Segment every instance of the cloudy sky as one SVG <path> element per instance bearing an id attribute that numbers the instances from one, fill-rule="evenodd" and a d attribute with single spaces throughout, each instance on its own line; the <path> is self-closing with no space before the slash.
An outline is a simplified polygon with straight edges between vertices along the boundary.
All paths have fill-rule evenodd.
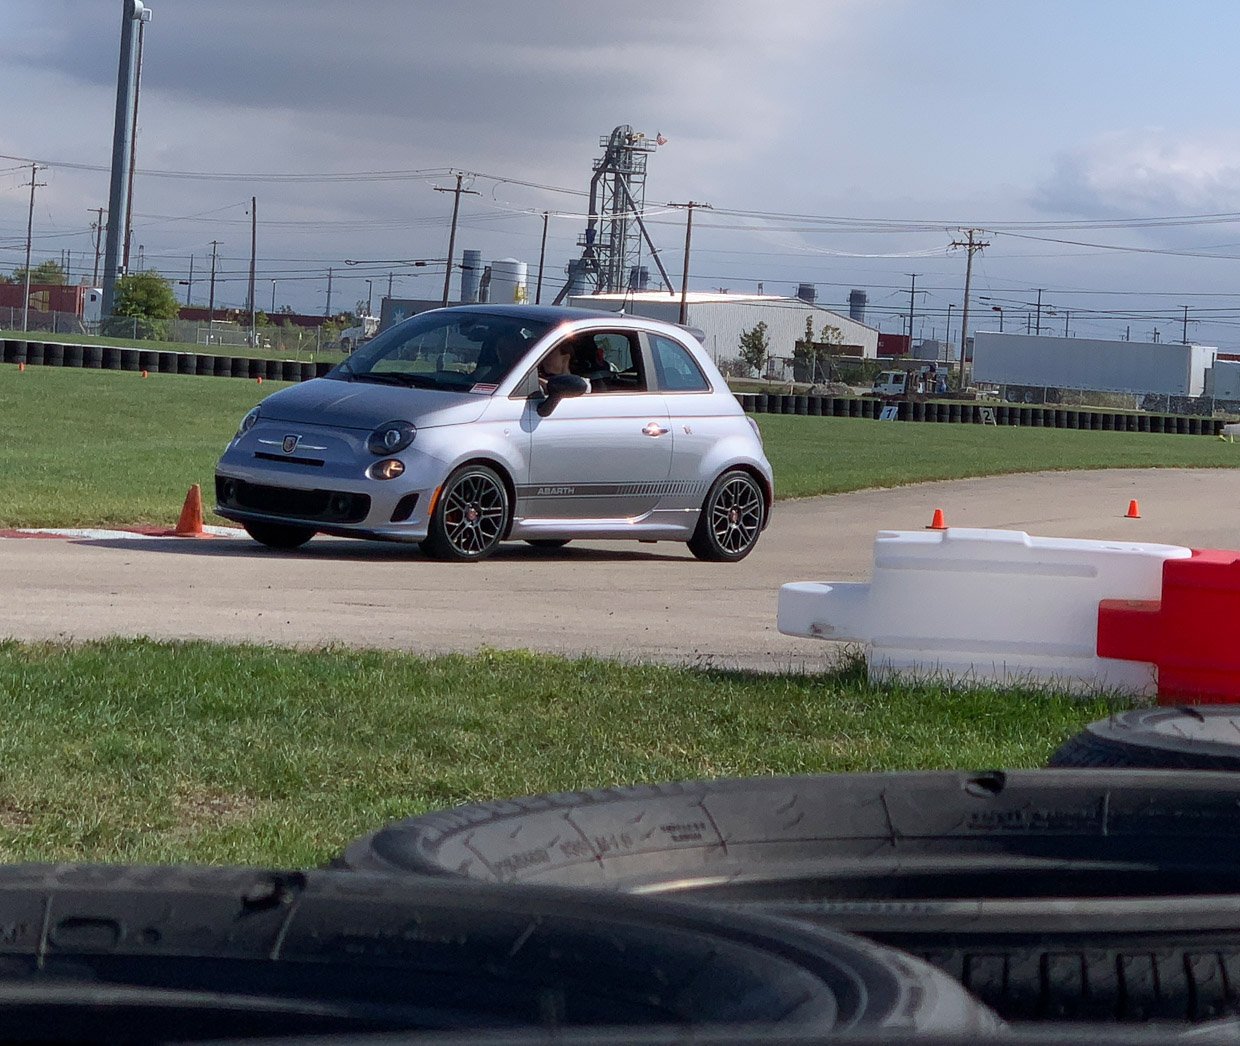
<path id="1" fill-rule="evenodd" d="M 694 215 L 691 288 L 788 293 L 813 282 L 821 303 L 842 308 L 852 287 L 868 291 L 871 322 L 896 331 L 916 274 L 917 333 L 959 336 L 966 252 L 949 247 L 970 226 L 988 246 L 974 257 L 972 326 L 1023 328 L 1041 289 L 1043 327 L 1086 336 L 1180 341 L 1188 305 L 1188 338 L 1240 349 L 1240 120 L 1236 105 L 1240 5 L 1223 0 L 719 0 L 632 0 L 611 6 L 554 0 L 347 0 L 151 0 L 141 85 L 133 239 L 144 265 L 183 281 L 194 258 L 193 302 L 205 304 L 212 241 L 218 241 L 217 305 L 243 304 L 249 261 L 251 195 L 257 198 L 257 303 L 322 313 L 333 269 L 332 311 L 387 293 L 434 298 L 441 293 L 451 211 L 454 171 L 466 172 L 456 248 L 527 260 L 535 277 L 545 211 L 549 216 L 545 297 L 557 291 L 581 231 L 599 139 L 620 124 L 668 141 L 648 158 L 646 220 L 674 284 L 680 284 L 685 214 L 664 205 L 692 200 L 713 206 Z M 31 162 L 41 163 L 32 221 L 35 260 L 69 258 L 75 278 L 93 272 L 92 210 L 107 204 L 122 0 L 0 0 L 0 272 L 23 263 Z"/>

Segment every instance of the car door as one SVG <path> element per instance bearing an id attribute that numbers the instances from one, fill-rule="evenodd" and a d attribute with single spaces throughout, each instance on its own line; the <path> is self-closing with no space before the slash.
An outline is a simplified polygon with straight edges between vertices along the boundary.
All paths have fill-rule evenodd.
<path id="1" fill-rule="evenodd" d="M 664 396 L 651 388 L 637 334 L 621 330 L 598 330 L 570 336 L 579 350 L 573 360 L 590 359 L 591 390 L 583 396 L 560 400 L 548 417 L 537 416 L 537 397 L 526 406 L 530 434 L 529 482 L 519 494 L 519 514 L 530 520 L 633 520 L 653 511 L 666 489 L 672 458 L 672 440 Z"/>
<path id="2" fill-rule="evenodd" d="M 707 457 L 719 441 L 734 431 L 739 418 L 721 414 L 719 397 L 687 348 L 671 338 L 651 333 L 649 341 L 656 382 L 665 397 L 674 449 L 670 478 L 675 482 L 666 507 L 670 509 L 698 509 L 714 476 L 708 472 Z"/>

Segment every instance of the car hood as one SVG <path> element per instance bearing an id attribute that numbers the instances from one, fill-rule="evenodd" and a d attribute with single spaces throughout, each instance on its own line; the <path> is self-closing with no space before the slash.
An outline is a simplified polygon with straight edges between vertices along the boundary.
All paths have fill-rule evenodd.
<path id="1" fill-rule="evenodd" d="M 411 389 L 365 383 L 319 378 L 279 391 L 259 404 L 262 418 L 300 424 L 335 426 L 368 430 L 387 421 L 406 420 L 421 428 L 469 423 L 478 419 L 490 401 L 490 396 L 421 389 Z"/>

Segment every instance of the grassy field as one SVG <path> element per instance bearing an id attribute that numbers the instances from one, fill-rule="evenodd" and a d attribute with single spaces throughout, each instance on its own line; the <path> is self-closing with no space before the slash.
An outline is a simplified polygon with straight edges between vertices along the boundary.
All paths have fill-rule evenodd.
<path id="1" fill-rule="evenodd" d="M 9 438 L 0 442 L 0 527 L 151 524 L 173 524 L 190 484 L 201 483 L 209 506 L 215 463 L 244 413 L 282 383 L 155 374 L 143 380 L 137 373 L 34 367 L 23 370 L 0 365 L 0 415 Z M 795 497 L 930 480 L 1045 469 L 1121 467 L 1230 467 L 1240 464 L 1240 447 L 1206 437 L 937 424 L 919 424 L 761 414 L 758 421 L 775 471 L 778 496 Z"/>
<path id="2" fill-rule="evenodd" d="M 510 653 L 423 659 L 397 653 L 337 649 L 297 653 L 278 649 L 115 640 L 70 647 L 0 642 L 0 753 L 0 859 L 245 863 L 308 867 L 328 860 L 350 839 L 393 819 L 458 803 L 548 791 L 695 778 L 899 769 L 1038 767 L 1062 739 L 1110 710 L 1106 702 L 1035 693 L 870 687 L 858 658 L 843 661 L 837 671 L 813 677 L 633 666 Z"/>
<path id="3" fill-rule="evenodd" d="M 400 653 L 330 649 L 311 652 L 122 639 L 67 647 L 0 640 L 0 859 L 250 863 L 303 866 L 328 860 L 347 840 L 391 819 L 462 802 L 556 790 L 690 778 L 859 770 L 1038 766 L 1062 739 L 1111 710 L 1111 703 L 1047 693 L 869 685 L 857 656 L 822 676 L 778 675 L 579 661 L 516 653 L 424 659 Z M 8 439 L 0 441 L 0 527 L 172 523 L 191 482 L 210 490 L 214 463 L 242 415 L 279 384 L 176 376 L 0 366 L 0 412 Z M 783 497 L 1029 469 L 1119 466 L 1234 466 L 1237 446 L 1199 437 L 893 423 L 781 416 L 758 416 Z"/>

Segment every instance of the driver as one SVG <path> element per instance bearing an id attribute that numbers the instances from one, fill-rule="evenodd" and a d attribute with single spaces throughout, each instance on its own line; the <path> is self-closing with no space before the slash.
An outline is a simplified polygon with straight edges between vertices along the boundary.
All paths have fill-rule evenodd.
<path id="1" fill-rule="evenodd" d="M 548 379 L 554 376 L 570 373 L 570 366 L 574 347 L 568 342 L 561 342 L 550 351 L 540 362 L 538 366 L 538 373 L 540 388 L 545 392 Z"/>

